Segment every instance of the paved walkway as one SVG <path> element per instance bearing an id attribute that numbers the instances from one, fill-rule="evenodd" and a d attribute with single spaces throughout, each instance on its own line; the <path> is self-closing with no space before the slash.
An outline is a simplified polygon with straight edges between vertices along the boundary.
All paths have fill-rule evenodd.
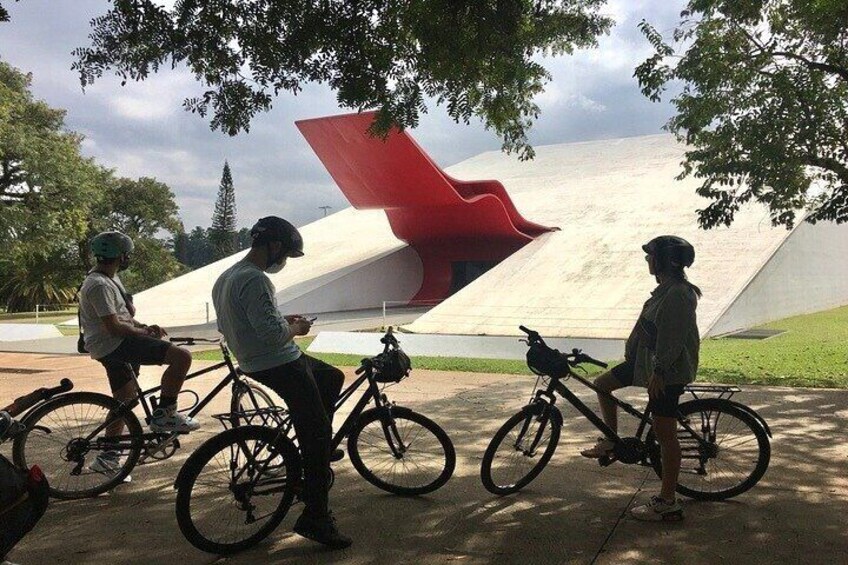
<path id="1" fill-rule="evenodd" d="M 737 398 L 761 411 L 774 430 L 771 465 L 760 485 L 736 499 L 722 503 L 687 502 L 684 523 L 642 524 L 624 514 L 631 501 L 642 501 L 659 488 L 655 475 L 641 467 L 616 465 L 604 469 L 576 454 L 597 435 L 572 409 L 565 409 L 566 423 L 558 450 L 551 464 L 531 486 L 514 496 L 499 498 L 484 491 L 479 480 L 480 457 L 493 433 L 528 398 L 534 381 L 530 376 L 492 375 L 416 371 L 410 379 L 386 391 L 390 397 L 435 419 L 451 434 L 460 459 L 453 479 L 439 491 L 421 498 L 401 498 L 383 493 L 361 479 L 346 460 L 336 465 L 337 477 L 331 496 L 341 529 L 356 539 L 353 548 L 332 554 L 290 532 L 299 506 L 261 546 L 225 560 L 234 563 L 274 562 L 375 564 L 380 563 L 686 563 L 846 563 L 848 542 L 848 391 L 749 387 Z M 219 428 L 208 416 L 227 405 L 223 394 L 205 413 L 204 428 L 187 439 L 181 452 L 169 461 L 135 469 L 134 482 L 98 499 L 54 503 L 43 520 L 10 557 L 19 563 L 213 563 L 219 559 L 196 550 L 180 535 L 175 522 L 173 480 L 187 454 Z M 34 387 L 71 377 L 82 390 L 105 390 L 98 366 L 85 358 L 43 355 L 0 354 L 0 404 Z M 209 391 L 216 376 L 198 378 L 197 391 Z M 44 369 L 43 374 L 11 375 L 8 369 Z M 143 376 L 147 384 L 159 380 L 148 373 Z"/>

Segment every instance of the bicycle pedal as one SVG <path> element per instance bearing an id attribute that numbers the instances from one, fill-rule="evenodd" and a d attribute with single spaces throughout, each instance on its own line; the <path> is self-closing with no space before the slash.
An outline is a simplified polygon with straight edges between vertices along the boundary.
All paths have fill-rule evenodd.
<path id="1" fill-rule="evenodd" d="M 609 454 L 598 458 L 598 462 L 601 467 L 606 467 L 612 464 L 617 460 L 614 455 Z"/>

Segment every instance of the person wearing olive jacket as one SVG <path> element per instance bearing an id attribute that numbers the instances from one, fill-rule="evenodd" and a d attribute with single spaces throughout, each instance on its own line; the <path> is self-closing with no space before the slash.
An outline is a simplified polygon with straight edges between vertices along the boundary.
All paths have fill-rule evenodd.
<path id="1" fill-rule="evenodd" d="M 685 385 L 694 382 L 698 366 L 700 340 L 696 317 L 697 302 L 701 295 L 700 289 L 687 280 L 683 269 L 692 265 L 695 257 L 694 247 L 685 240 L 676 236 L 660 236 L 643 245 L 650 274 L 656 277 L 658 285 L 646 302 L 625 346 L 625 361 L 597 378 L 594 385 L 606 393 L 631 385 L 648 387 L 649 409 L 653 419 L 653 428 L 661 449 L 662 471 L 662 485 L 660 494 L 651 498 L 649 503 L 631 508 L 633 518 L 649 521 L 682 519 L 682 507 L 675 495 L 680 466 L 681 454 L 677 433 L 677 406 Z M 603 393 L 598 393 L 603 418 L 606 424 L 617 433 L 617 405 Z M 613 447 L 612 441 L 601 437 L 595 446 L 580 452 L 584 457 L 597 458 L 609 455 Z"/>

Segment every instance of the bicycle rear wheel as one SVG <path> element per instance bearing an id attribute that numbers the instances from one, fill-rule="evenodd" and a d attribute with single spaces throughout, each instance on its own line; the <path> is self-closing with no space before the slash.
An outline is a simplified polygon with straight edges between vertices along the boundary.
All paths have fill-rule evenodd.
<path id="1" fill-rule="evenodd" d="M 285 517 L 295 497 L 295 488 L 301 481 L 300 459 L 297 450 L 289 439 L 274 429 L 260 426 L 242 426 L 224 432 L 208 440 L 187 459 L 177 478 L 176 516 L 180 530 L 191 544 L 204 551 L 217 554 L 229 554 L 251 547 L 269 535 Z"/>
<path id="2" fill-rule="evenodd" d="M 762 425 L 750 414 L 721 399 L 704 399 L 685 403 L 680 406 L 681 422 L 686 422 L 691 431 L 678 422 L 678 437 L 681 446 L 682 458 L 677 493 L 699 500 L 713 501 L 724 500 L 741 494 L 753 487 L 766 472 L 770 459 L 770 442 Z M 662 465 L 658 449 L 653 449 L 652 464 L 658 476 L 662 476 Z M 647 436 L 649 445 L 654 445 L 655 439 L 652 429 Z"/>
<path id="3" fill-rule="evenodd" d="M 277 406 L 270 393 L 261 386 L 253 382 L 244 380 L 244 386 L 233 398 L 231 405 L 231 412 L 241 412 L 265 408 L 271 408 Z"/>
<path id="4" fill-rule="evenodd" d="M 82 392 L 61 395 L 38 407 L 23 420 L 26 430 L 14 439 L 13 452 L 15 463 L 23 469 L 36 463 L 48 478 L 50 495 L 62 499 L 73 499 L 91 497 L 107 492 L 122 482 L 136 465 L 142 448 L 142 428 L 135 414 L 113 398 L 99 393 Z M 117 427 L 121 428 L 120 435 L 107 438 L 106 432 Z M 106 465 L 98 458 L 108 453 Z"/>
<path id="5" fill-rule="evenodd" d="M 481 479 L 485 488 L 493 494 L 504 495 L 515 493 L 526 486 L 538 476 L 552 457 L 558 444 L 561 426 L 557 409 L 546 403 L 536 403 L 528 406 L 507 420 L 494 436 L 485 452 L 481 466 Z"/>
<path id="6" fill-rule="evenodd" d="M 381 489 L 398 495 L 421 495 L 437 490 L 449 480 L 455 468 L 456 458 L 454 446 L 445 431 L 433 421 L 422 415 L 405 408 L 394 406 L 390 413 L 381 409 L 370 410 L 362 415 L 348 439 L 348 446 L 351 462 L 364 479 Z"/>

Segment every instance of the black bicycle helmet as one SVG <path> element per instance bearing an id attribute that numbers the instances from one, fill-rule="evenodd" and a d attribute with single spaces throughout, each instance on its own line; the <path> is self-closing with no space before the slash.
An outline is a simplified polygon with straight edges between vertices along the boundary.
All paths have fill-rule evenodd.
<path id="1" fill-rule="evenodd" d="M 645 252 L 655 258 L 657 265 L 659 271 L 663 271 L 671 267 L 689 267 L 694 263 L 695 257 L 695 251 L 693 246 L 687 241 L 681 237 L 670 235 L 663 235 L 655 238 L 650 241 L 641 247 Z"/>
<path id="2" fill-rule="evenodd" d="M 260 219 L 251 229 L 250 234 L 254 242 L 259 244 L 263 244 L 275 241 L 281 242 L 288 257 L 300 257 L 304 255 L 303 248 L 303 239 L 296 227 L 289 222 L 279 217 L 273 216 L 269 216 Z"/>

